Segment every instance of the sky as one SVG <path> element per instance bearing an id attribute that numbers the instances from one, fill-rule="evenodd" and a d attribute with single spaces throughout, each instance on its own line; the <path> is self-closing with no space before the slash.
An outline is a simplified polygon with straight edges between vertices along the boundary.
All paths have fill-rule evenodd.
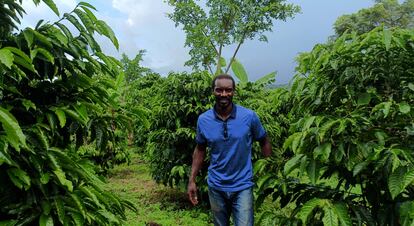
<path id="1" fill-rule="evenodd" d="M 173 10 L 164 0 L 84 0 L 97 8 L 95 14 L 99 19 L 103 20 L 113 29 L 120 44 L 119 51 L 114 47 L 106 37 L 96 37 L 104 52 L 119 59 L 123 52 L 132 60 L 140 49 L 146 50 L 142 65 L 162 75 L 166 75 L 170 72 L 191 71 L 191 68 L 184 66 L 185 61 L 189 60 L 188 49 L 184 47 L 185 33 L 165 15 Z M 247 41 L 242 45 L 236 58 L 240 61 L 245 68 L 250 80 L 253 81 L 276 70 L 276 84 L 288 84 L 294 76 L 296 64 L 295 58 L 299 53 L 311 51 L 315 44 L 326 42 L 329 36 L 334 35 L 333 26 L 334 22 L 339 16 L 356 12 L 361 9 L 370 7 L 374 4 L 374 0 L 287 0 L 286 2 L 301 6 L 301 13 L 296 14 L 294 18 L 286 21 L 274 21 L 272 32 L 264 33 L 268 38 L 268 42 L 261 42 L 257 40 Z M 27 14 L 23 17 L 22 26 L 34 27 L 39 19 L 52 22 L 59 20 L 55 14 L 42 3 L 36 7 L 31 0 L 23 0 L 23 6 Z M 74 0 L 54 0 L 61 14 L 71 11 L 76 5 L 78 1 Z M 228 46 L 223 54 L 228 62 L 236 46 Z"/>

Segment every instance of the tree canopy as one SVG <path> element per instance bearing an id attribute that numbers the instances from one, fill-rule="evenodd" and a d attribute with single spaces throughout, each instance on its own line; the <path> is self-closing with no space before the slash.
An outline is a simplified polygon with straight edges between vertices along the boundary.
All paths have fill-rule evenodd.
<path id="1" fill-rule="evenodd" d="M 205 5 L 201 5 L 197 0 L 169 0 L 168 3 L 174 7 L 174 11 L 168 15 L 177 25 L 182 25 L 186 35 L 185 46 L 190 48 L 189 54 L 191 58 L 184 65 L 191 66 L 195 69 L 201 68 L 208 70 L 212 73 L 219 73 L 224 65 L 226 65 L 222 56 L 223 52 L 223 48 L 232 44 L 236 44 L 236 48 L 233 53 L 229 63 L 227 65 L 225 72 L 229 70 L 230 66 L 240 47 L 245 41 L 255 39 L 258 35 L 260 41 L 267 41 L 267 37 L 264 33 L 268 31 L 272 31 L 273 20 L 281 20 L 285 21 L 288 18 L 293 17 L 295 13 L 299 12 L 300 8 L 291 4 L 284 3 L 286 0 L 267 0 L 255 1 L 233 0 L 207 0 Z"/>
<path id="2" fill-rule="evenodd" d="M 334 25 L 335 32 L 338 37 L 347 31 L 351 32 L 355 32 L 358 34 L 360 34 L 368 32 L 379 26 L 383 26 L 386 28 L 396 27 L 405 28 L 409 29 L 414 27 L 414 0 L 406 0 L 400 4 L 398 0 L 377 0 L 375 5 L 373 7 L 360 10 L 356 13 L 351 14 L 342 16 L 337 19 Z"/>

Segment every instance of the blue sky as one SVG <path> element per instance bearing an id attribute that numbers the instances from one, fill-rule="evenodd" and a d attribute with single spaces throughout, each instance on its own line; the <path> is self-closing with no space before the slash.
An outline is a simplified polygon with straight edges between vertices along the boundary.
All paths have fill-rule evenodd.
<path id="1" fill-rule="evenodd" d="M 184 66 L 184 62 L 189 59 L 187 54 L 188 49 L 184 48 L 185 34 L 179 27 L 175 27 L 173 22 L 166 17 L 166 13 L 173 11 L 163 0 L 88 0 L 87 2 L 97 7 L 96 17 L 107 22 L 113 29 L 120 43 L 120 48 L 118 52 L 105 37 L 97 37 L 105 53 L 117 57 L 125 53 L 132 59 L 141 48 L 147 51 L 143 64 L 156 72 L 165 75 L 172 71 L 191 71 L 191 69 Z M 244 66 L 249 76 L 250 80 L 254 80 L 273 71 L 277 71 L 276 84 L 286 84 L 292 79 L 296 65 L 295 58 L 298 53 L 310 51 L 315 44 L 326 42 L 327 38 L 333 34 L 333 24 L 339 16 L 356 12 L 361 9 L 374 5 L 374 0 L 288 0 L 287 2 L 296 4 L 302 8 L 302 12 L 286 22 L 275 21 L 272 33 L 266 33 L 269 42 L 249 41 L 242 45 L 237 57 Z M 23 0 L 27 14 L 23 20 L 23 26 L 34 26 L 39 19 L 45 19 L 54 22 L 57 18 L 50 9 L 41 4 L 37 7 L 33 6 L 32 0 Z M 76 4 L 77 0 L 55 0 L 61 13 L 71 11 Z M 224 56 L 228 61 L 235 46 L 231 46 L 225 51 Z"/>

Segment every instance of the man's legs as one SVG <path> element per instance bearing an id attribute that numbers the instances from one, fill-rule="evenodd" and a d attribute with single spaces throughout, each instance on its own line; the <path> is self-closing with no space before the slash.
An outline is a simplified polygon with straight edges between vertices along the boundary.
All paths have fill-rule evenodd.
<path id="1" fill-rule="evenodd" d="M 214 224 L 216 226 L 228 226 L 229 224 L 229 219 L 231 211 L 231 204 L 226 196 L 226 192 L 221 191 L 210 188 L 208 188 L 209 199 L 212 212 L 213 216 Z"/>
<path id="2" fill-rule="evenodd" d="M 253 226 L 254 219 L 253 212 L 253 192 L 251 188 L 236 192 L 226 192 L 213 189 L 209 187 L 209 198 L 214 220 L 214 226 L 229 226 L 229 219 L 231 212 L 233 215 L 234 226 Z"/>
<path id="3" fill-rule="evenodd" d="M 232 210 L 234 225 L 237 226 L 253 226 L 254 222 L 253 200 L 253 193 L 252 188 L 250 188 L 237 192 L 235 192 L 233 197 L 232 198 L 232 203 L 233 207 Z"/>

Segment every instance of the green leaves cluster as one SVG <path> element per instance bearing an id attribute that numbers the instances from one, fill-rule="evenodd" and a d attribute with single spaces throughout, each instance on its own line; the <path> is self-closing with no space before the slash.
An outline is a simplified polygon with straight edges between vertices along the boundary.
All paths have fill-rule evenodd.
<path id="1" fill-rule="evenodd" d="M 399 27 L 400 28 L 410 29 L 414 28 L 414 18 L 413 14 L 414 10 L 414 0 L 406 0 L 401 3 L 397 0 L 378 0 L 373 7 L 360 10 L 356 13 L 351 14 L 342 16 L 337 19 L 334 25 L 335 32 L 338 37 L 347 32 L 355 32 L 359 34 L 362 34 L 370 31 L 377 27 L 382 26 L 389 28 Z"/>
<path id="2" fill-rule="evenodd" d="M 103 180 L 96 175 L 97 166 L 85 157 L 100 163 L 103 168 L 107 168 L 109 164 L 126 161 L 127 155 L 120 136 L 117 136 L 117 131 L 126 129 L 129 118 L 124 115 L 117 101 L 117 88 L 115 78 L 120 78 L 120 63 L 115 59 L 104 54 L 93 37 L 95 33 L 108 37 L 117 48 L 118 43 L 112 31 L 106 23 L 96 18 L 92 12 L 95 8 L 88 3 L 80 2 L 72 12 L 63 14 L 59 21 L 52 23 L 39 22 L 35 28 L 27 28 L 11 33 L 10 26 L 16 28 L 23 10 L 17 2 L 8 1 L 0 7 L 1 16 L 6 18 L 7 23 L 1 23 L 2 38 L 0 45 L 0 170 L 5 173 L 0 175 L 0 224 L 13 225 L 39 224 L 44 225 L 58 224 L 65 225 L 119 225 L 125 217 L 125 208 L 135 209 L 133 204 L 114 195 L 103 189 Z M 59 16 L 59 12 L 53 1 L 43 1 Z M 79 31 L 78 35 L 72 34 L 66 24 L 71 24 Z M 95 155 L 81 151 L 85 145 L 94 150 Z"/>
<path id="3" fill-rule="evenodd" d="M 272 194 L 274 199 L 280 201 L 282 208 L 294 204 L 295 208 L 286 222 L 295 222 L 299 217 L 303 224 L 346 225 L 358 224 L 375 225 L 410 225 L 414 220 L 408 212 L 414 202 L 413 152 L 412 132 L 414 89 L 413 91 L 414 77 L 412 63 L 414 59 L 413 30 L 396 29 L 390 30 L 379 27 L 363 35 L 345 34 L 332 43 L 315 46 L 311 52 L 302 54 L 298 57 L 298 75 L 291 87 L 289 100 L 291 123 L 288 136 L 283 145 L 286 155 L 291 155 L 282 170 L 261 180 L 259 186 L 259 197 Z"/>
<path id="4" fill-rule="evenodd" d="M 151 172 L 154 179 L 159 183 L 167 184 L 171 186 L 183 186 L 187 185 L 189 172 L 191 167 L 192 154 L 195 146 L 194 145 L 195 134 L 198 115 L 211 108 L 213 103 L 211 87 L 211 75 L 205 72 L 196 72 L 191 74 L 183 73 L 170 73 L 168 77 L 164 78 L 152 86 L 150 90 L 157 95 L 152 97 L 152 102 L 150 122 L 151 126 L 149 132 L 146 143 L 147 150 L 149 154 Z M 204 185 L 203 176 L 200 181 Z M 206 171 L 204 171 L 204 176 L 206 175 Z"/>

